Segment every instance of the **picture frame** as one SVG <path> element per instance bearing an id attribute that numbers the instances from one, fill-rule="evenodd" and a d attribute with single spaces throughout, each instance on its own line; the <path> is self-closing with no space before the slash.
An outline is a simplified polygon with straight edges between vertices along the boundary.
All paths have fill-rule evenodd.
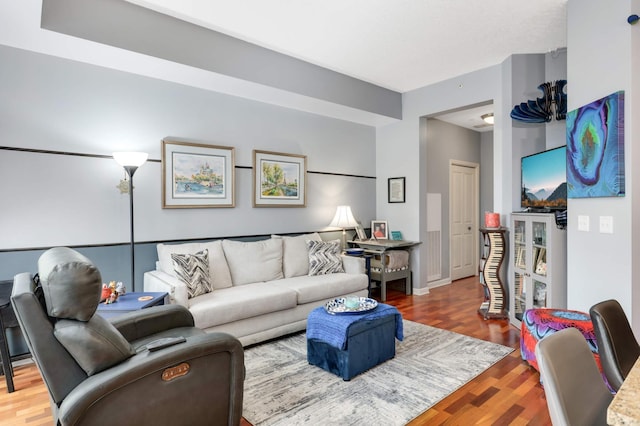
<path id="1" fill-rule="evenodd" d="M 405 199 L 406 187 L 405 177 L 396 177 L 388 179 L 388 203 L 405 203 Z"/>
<path id="2" fill-rule="evenodd" d="M 391 231 L 391 240 L 401 241 L 403 239 L 401 231 Z"/>
<path id="3" fill-rule="evenodd" d="M 357 240 L 363 241 L 367 240 L 367 236 L 365 231 L 361 224 L 359 223 L 358 223 L 355 228 L 357 238 L 359 239 Z"/>
<path id="4" fill-rule="evenodd" d="M 303 155 L 290 154 L 257 150 L 253 150 L 253 207 L 306 207 L 306 191 L 307 157 Z"/>
<path id="5" fill-rule="evenodd" d="M 388 239 L 388 226 L 387 221 L 377 220 L 373 220 L 371 223 L 371 232 L 372 238 L 377 239 Z"/>
<path id="6" fill-rule="evenodd" d="M 235 149 L 231 147 L 168 139 L 163 139 L 162 144 L 162 208 L 202 208 L 235 207 Z"/>

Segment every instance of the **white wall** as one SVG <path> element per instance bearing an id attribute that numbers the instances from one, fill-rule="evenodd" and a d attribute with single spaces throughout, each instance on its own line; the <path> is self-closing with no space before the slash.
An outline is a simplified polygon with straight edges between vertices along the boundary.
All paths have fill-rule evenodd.
<path id="1" fill-rule="evenodd" d="M 402 223 L 403 234 L 408 240 L 426 241 L 426 206 L 427 184 L 426 176 L 427 154 L 425 137 L 428 130 L 427 121 L 420 118 L 465 106 L 477 104 L 499 98 L 500 84 L 500 66 L 495 66 L 406 93 L 403 97 L 403 118 L 402 122 L 377 128 L 376 158 L 377 182 L 376 196 L 377 200 L 376 217 L 387 220 L 391 223 Z M 425 246 L 422 245 L 413 250 L 413 263 L 414 291 L 419 294 L 428 292 L 426 264 L 428 254 Z M 387 204 L 387 194 L 386 179 L 394 176 L 406 176 L 407 186 L 406 204 Z M 507 122 L 510 109 L 506 111 L 499 106 L 495 106 L 496 128 Z M 494 131 L 497 139 L 502 137 L 501 131 Z"/>
<path id="2" fill-rule="evenodd" d="M 377 128 L 377 217 L 403 224 L 407 238 L 426 242 L 426 207 L 427 182 L 433 178 L 426 170 L 429 166 L 428 150 L 424 148 L 429 122 L 420 118 L 493 100 L 495 121 L 493 139 L 493 211 L 500 213 L 502 223 L 508 226 L 512 210 L 520 210 L 520 157 L 546 149 L 546 124 L 525 124 L 514 121 L 509 117 L 513 106 L 542 95 L 537 86 L 547 80 L 545 54 L 519 54 L 510 56 L 503 63 L 406 93 L 403 99 L 403 121 Z M 400 175 L 407 175 L 407 205 L 395 205 L 386 203 L 386 177 Z M 424 268 L 428 254 L 425 246 L 420 246 L 414 253 L 414 287 L 419 295 L 427 288 L 427 273 Z M 563 51 L 556 62 L 548 66 L 554 75 L 561 73 Z M 556 134 L 563 125 L 555 124 Z"/>
<path id="3" fill-rule="evenodd" d="M 588 310 L 593 304 L 606 299 L 615 298 L 621 303 L 632 322 L 637 335 L 640 328 L 640 276 L 639 263 L 640 247 L 638 226 L 633 224 L 640 219 L 640 202 L 638 192 L 640 150 L 636 147 L 637 139 L 632 137 L 640 128 L 640 117 L 637 112 L 640 95 L 640 82 L 637 78 L 640 68 L 637 57 L 640 47 L 640 34 L 638 26 L 630 26 L 626 21 L 627 16 L 640 10 L 640 1 L 568 0 L 568 80 L 569 84 L 568 109 L 572 110 L 619 90 L 625 90 L 625 126 L 624 130 L 626 195 L 622 197 L 568 199 L 568 304 L 571 309 Z M 612 216 L 614 234 L 603 234 L 598 231 L 599 216 Z M 577 231 L 577 219 L 579 215 L 589 216 L 591 226 L 589 232 Z"/>
<path id="4" fill-rule="evenodd" d="M 325 230 L 339 204 L 350 204 L 356 216 L 366 224 L 375 216 L 375 131 L 373 127 L 325 117 L 96 66 L 8 47 L 0 46 L 0 146 L 19 148 L 24 151 L 0 150 L 0 199 L 4 200 L 0 225 L 0 251 L 49 246 L 122 243 L 129 240 L 129 196 L 120 194 L 115 185 L 125 176 L 123 170 L 109 157 L 113 151 L 132 150 L 149 152 L 151 160 L 137 171 L 134 178 L 136 241 L 156 241 Z M 236 207 L 211 209 L 161 209 L 161 139 L 168 136 L 233 147 L 236 154 Z M 252 208 L 252 153 L 254 149 L 306 155 L 308 159 L 307 208 Z M 90 155 L 55 155 L 24 150 L 46 150 Z M 0 264 L 0 277 L 11 276 L 4 273 Z"/>

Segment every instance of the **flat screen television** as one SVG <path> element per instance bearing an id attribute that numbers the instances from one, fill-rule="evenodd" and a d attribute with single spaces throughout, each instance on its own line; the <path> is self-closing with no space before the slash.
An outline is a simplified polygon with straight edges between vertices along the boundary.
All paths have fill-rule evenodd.
<path id="1" fill-rule="evenodd" d="M 524 157 L 521 160 L 521 208 L 534 212 L 547 212 L 567 209 L 566 158 L 566 145 Z"/>

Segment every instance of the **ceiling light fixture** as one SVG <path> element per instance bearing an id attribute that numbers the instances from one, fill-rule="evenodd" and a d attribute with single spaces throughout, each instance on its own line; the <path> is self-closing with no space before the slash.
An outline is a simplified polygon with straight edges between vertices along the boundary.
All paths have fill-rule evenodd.
<path id="1" fill-rule="evenodd" d="M 482 114 L 481 117 L 482 119 L 485 123 L 493 125 L 494 123 L 494 114 L 492 113 Z"/>

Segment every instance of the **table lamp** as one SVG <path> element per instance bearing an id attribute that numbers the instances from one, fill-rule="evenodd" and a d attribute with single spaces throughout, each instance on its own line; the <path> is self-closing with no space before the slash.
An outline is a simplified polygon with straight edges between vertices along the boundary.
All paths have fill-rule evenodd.
<path id="1" fill-rule="evenodd" d="M 346 248 L 346 228 L 355 228 L 358 224 L 353 215 L 350 206 L 341 205 L 337 207 L 336 213 L 334 217 L 329 226 L 334 227 L 342 228 L 342 249 L 345 250 Z"/>

